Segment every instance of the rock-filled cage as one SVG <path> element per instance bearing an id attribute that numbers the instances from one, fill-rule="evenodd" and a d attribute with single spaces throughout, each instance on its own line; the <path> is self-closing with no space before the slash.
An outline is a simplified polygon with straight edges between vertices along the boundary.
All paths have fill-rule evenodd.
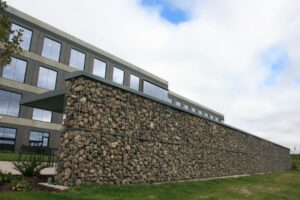
<path id="1" fill-rule="evenodd" d="M 224 124 L 209 120 L 185 111 L 168 104 L 134 92 L 123 87 L 84 75 L 80 75 L 67 79 L 67 90 L 65 96 L 65 112 L 67 116 L 64 125 L 64 132 L 62 136 L 58 164 L 57 180 L 59 184 L 71 186 L 75 185 L 92 183 L 107 184 L 125 184 L 197 179 L 204 178 L 278 171 L 290 169 L 289 149 L 244 132 Z"/>

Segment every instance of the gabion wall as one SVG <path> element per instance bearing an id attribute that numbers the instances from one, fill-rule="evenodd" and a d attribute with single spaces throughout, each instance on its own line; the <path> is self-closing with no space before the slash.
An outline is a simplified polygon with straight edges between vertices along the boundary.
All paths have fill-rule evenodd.
<path id="1" fill-rule="evenodd" d="M 62 134 L 58 167 L 57 179 L 59 184 L 71 186 L 75 185 L 92 183 L 109 184 L 121 184 L 171 181 L 203 178 L 286 170 L 290 168 L 290 162 L 289 149 L 280 146 L 244 133 L 234 129 L 191 114 L 122 89 L 82 76 L 68 80 L 68 90 L 66 94 L 65 111 L 67 115 L 64 134 Z"/>

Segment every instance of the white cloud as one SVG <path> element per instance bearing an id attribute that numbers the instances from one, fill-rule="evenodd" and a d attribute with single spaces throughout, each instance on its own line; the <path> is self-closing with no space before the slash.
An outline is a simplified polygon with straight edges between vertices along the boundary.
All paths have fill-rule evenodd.
<path id="1" fill-rule="evenodd" d="M 169 81 L 170 89 L 225 114 L 226 122 L 232 125 L 291 148 L 296 144 L 300 150 L 300 66 L 300 42 L 299 38 L 300 30 L 300 0 L 269 0 L 265 1 L 257 0 L 213 0 L 209 1 L 183 0 L 172 1 L 175 6 L 184 8 L 190 12 L 192 17 L 190 21 L 175 26 L 160 18 L 159 11 L 154 8 L 146 8 L 141 6 L 138 0 L 113 0 L 109 1 L 89 0 L 85 1 L 73 0 L 53 0 L 49 1 L 25 0 L 8 0 L 9 4 L 101 48 L 164 78 Z M 261 62 L 261 56 L 265 51 L 274 46 L 278 46 L 288 53 L 290 67 L 282 73 L 278 75 L 276 84 L 268 86 L 263 83 L 269 75 L 269 67 Z"/>

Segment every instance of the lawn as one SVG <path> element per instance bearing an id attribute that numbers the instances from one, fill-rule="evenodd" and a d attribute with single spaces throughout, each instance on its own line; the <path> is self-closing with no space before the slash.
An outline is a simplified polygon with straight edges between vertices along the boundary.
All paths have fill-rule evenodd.
<path id="1" fill-rule="evenodd" d="M 15 153 L 0 152 L 0 161 L 18 161 L 19 159 L 19 154 Z M 22 161 L 26 161 L 29 160 L 29 155 L 25 155 L 25 153 L 21 158 Z M 48 160 L 48 156 L 44 156 L 44 160 L 46 161 Z M 53 159 L 56 160 L 56 158 Z"/>
<path id="2" fill-rule="evenodd" d="M 19 158 L 19 154 L 14 153 L 0 152 L 0 161 L 17 161 Z"/>
<path id="3" fill-rule="evenodd" d="M 168 183 L 156 185 L 141 185 L 119 186 L 114 185 L 110 186 L 84 186 L 76 188 L 64 193 L 44 192 L 0 192 L 0 200 L 11 200 L 15 199 L 22 200 L 61 200 L 67 200 L 71 199 L 80 200 L 94 199 L 105 200 L 150 200 L 148 199 L 154 200 L 159 199 L 163 200 L 170 199 L 174 200 L 185 199 L 197 200 L 202 199 L 220 199 L 224 200 L 251 199 L 262 199 L 281 200 L 285 199 L 292 200 L 299 200 L 300 196 L 300 171 L 290 171 L 236 178 L 214 180 L 202 181 L 197 181 L 181 183 Z"/>
<path id="4" fill-rule="evenodd" d="M 215 180 L 168 183 L 153 185 L 149 184 L 143 185 L 135 185 L 119 186 L 115 185 L 105 186 L 93 185 L 74 188 L 67 192 L 58 193 L 52 192 L 31 191 L 29 192 L 0 192 L 0 200 L 12 200 L 16 199 L 21 200 L 70 200 L 68 199 L 81 200 L 95 199 L 104 200 L 169 200 L 167 199 L 178 200 L 184 199 L 191 200 L 198 200 L 202 199 L 215 200 L 217 199 L 228 200 L 250 199 L 255 200 L 265 199 L 270 200 L 300 200 L 300 171 L 288 171 L 286 172 L 281 172 L 258 175 L 236 178 L 221 179 Z M 300 155 L 296 159 L 299 169 L 300 167 Z"/>

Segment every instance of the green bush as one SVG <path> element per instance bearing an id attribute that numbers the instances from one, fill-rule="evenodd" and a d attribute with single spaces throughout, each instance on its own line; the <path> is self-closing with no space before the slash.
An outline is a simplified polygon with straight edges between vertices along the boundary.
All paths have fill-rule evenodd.
<path id="1" fill-rule="evenodd" d="M 10 183 L 12 179 L 12 177 L 11 173 L 5 174 L 7 173 L 3 173 L 1 170 L 0 172 L 0 183 Z"/>
<path id="2" fill-rule="evenodd" d="M 24 177 L 29 177 L 36 176 L 40 175 L 40 171 L 45 168 L 49 167 L 50 166 L 46 163 L 38 162 L 34 160 L 33 161 L 25 162 L 14 162 L 15 169 L 19 171 Z"/>
<path id="3" fill-rule="evenodd" d="M 25 180 L 21 179 L 14 179 L 11 184 L 11 190 L 14 191 L 27 191 L 31 190 L 31 187 Z"/>

